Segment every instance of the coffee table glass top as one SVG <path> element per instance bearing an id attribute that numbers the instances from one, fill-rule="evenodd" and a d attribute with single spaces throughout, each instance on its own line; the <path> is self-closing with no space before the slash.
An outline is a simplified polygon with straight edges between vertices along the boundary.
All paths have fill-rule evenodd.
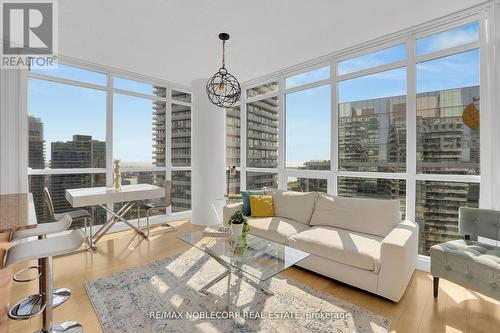
<path id="1" fill-rule="evenodd" d="M 202 231 L 191 232 L 177 237 L 179 239 L 186 242 L 210 255 L 215 259 L 224 263 L 235 269 L 252 276 L 262 281 L 264 281 L 302 260 L 311 254 L 298 250 L 285 245 L 256 236 L 247 234 L 247 246 L 239 245 L 229 237 L 217 237 L 204 235 Z"/>

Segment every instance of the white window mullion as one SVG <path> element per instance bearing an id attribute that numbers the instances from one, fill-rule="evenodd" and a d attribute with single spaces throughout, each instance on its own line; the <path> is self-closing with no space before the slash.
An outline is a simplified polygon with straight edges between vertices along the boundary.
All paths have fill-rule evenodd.
<path id="1" fill-rule="evenodd" d="M 172 142 L 172 121 L 171 123 L 172 115 L 172 87 L 166 87 L 166 94 L 165 117 L 165 163 L 164 172 L 165 180 L 172 181 Z M 166 210 L 166 215 L 170 215 L 173 214 L 172 209 L 172 203 Z M 171 191 L 173 186 L 171 182 Z"/>
<path id="2" fill-rule="evenodd" d="M 113 75 L 108 72 L 107 79 L 107 83 L 106 106 L 106 186 L 113 186 L 113 101 Z"/>
<path id="3" fill-rule="evenodd" d="M 165 160 L 165 165 L 166 169 L 165 174 L 167 180 L 172 180 L 172 97 L 171 99 L 172 93 L 172 89 L 167 87 L 166 115 L 165 116 L 165 151 L 166 155 Z"/>
<path id="4" fill-rule="evenodd" d="M 500 6 L 494 3 L 493 7 L 482 13 L 480 21 L 480 84 L 480 100 L 481 106 L 480 119 L 481 129 L 480 152 L 480 170 L 481 178 L 479 202 L 479 207 L 483 208 L 494 209 L 499 208 L 497 193 L 499 181 L 496 179 L 498 167 L 495 156 L 499 154 L 498 143 L 498 135 L 495 130 L 496 126 L 490 126 L 498 123 L 495 107 L 495 99 L 498 92 L 497 87 L 498 82 L 495 78 L 495 68 L 494 64 L 495 50 L 495 41 L 495 28 L 498 32 L 498 20 L 495 6 Z M 489 141 L 484 139 L 489 137 Z"/>
<path id="5" fill-rule="evenodd" d="M 113 76 L 110 72 L 107 75 L 107 83 L 106 106 L 106 187 L 113 187 L 113 131 L 114 103 L 113 80 Z M 107 204 L 107 208 L 113 210 L 113 204 Z M 107 219 L 111 218 L 111 214 L 106 212 Z M 94 208 L 93 210 L 94 214 L 95 212 Z"/>
<path id="6" fill-rule="evenodd" d="M 331 176 L 328 181 L 328 193 L 332 195 L 337 195 L 338 193 L 337 188 L 338 180 L 339 158 L 338 160 L 339 152 L 339 144 L 338 121 L 339 117 L 338 102 L 339 101 L 338 94 L 338 62 L 336 59 L 331 62 L 331 134 L 330 138 L 331 142 L 331 172 Z"/>
<path id="7" fill-rule="evenodd" d="M 247 158 L 247 115 L 246 92 L 246 88 L 242 88 L 240 108 L 240 190 L 242 191 L 246 190 L 246 180 Z"/>
<path id="8" fill-rule="evenodd" d="M 284 171 L 286 167 L 286 137 L 285 139 L 286 131 L 286 106 L 284 88 L 284 77 L 281 77 L 278 81 L 278 89 L 279 93 L 278 98 L 278 189 L 285 190 L 287 189 L 287 180 L 285 176 Z"/>
<path id="9" fill-rule="evenodd" d="M 388 71 L 406 66 L 406 60 L 394 62 L 378 66 L 372 67 L 358 71 L 346 74 L 341 75 L 337 77 L 337 81 L 344 81 L 353 79 L 367 76 L 379 73 Z"/>
<path id="10" fill-rule="evenodd" d="M 414 37 L 410 36 L 407 41 L 407 87 L 406 110 L 406 172 L 407 176 L 406 181 L 406 219 L 413 221 L 415 221 L 416 195 L 416 177 L 417 149 L 417 128 L 416 123 L 417 119 L 416 110 L 416 63 L 415 59 L 416 47 L 416 42 Z"/>

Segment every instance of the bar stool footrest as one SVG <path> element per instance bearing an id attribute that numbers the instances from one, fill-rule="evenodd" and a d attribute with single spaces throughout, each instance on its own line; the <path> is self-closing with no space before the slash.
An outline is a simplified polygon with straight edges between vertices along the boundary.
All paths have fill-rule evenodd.
<path id="1" fill-rule="evenodd" d="M 66 288 L 58 288 L 53 290 L 53 308 L 55 308 L 64 303 L 70 298 L 71 294 L 71 293 L 70 289 Z"/>
<path id="2" fill-rule="evenodd" d="M 42 294 L 34 294 L 20 300 L 10 308 L 8 313 L 8 317 L 14 320 L 25 320 L 30 319 L 39 315 L 45 310 L 46 304 L 41 302 Z"/>
<path id="3" fill-rule="evenodd" d="M 77 322 L 73 321 L 67 321 L 57 324 L 53 324 L 52 329 L 48 332 L 53 333 L 84 333 L 83 326 Z M 47 333 L 42 329 L 35 331 L 35 333 Z"/>
<path id="4" fill-rule="evenodd" d="M 34 266 L 30 266 L 16 272 L 13 277 L 13 280 L 17 282 L 30 282 L 39 279 L 41 275 L 40 268 L 40 266 L 38 265 L 32 265 Z M 35 269 L 39 272 L 38 273 L 35 277 L 31 278 L 25 278 L 27 279 L 21 278 L 18 276 L 29 270 L 33 270 L 31 269 Z"/>

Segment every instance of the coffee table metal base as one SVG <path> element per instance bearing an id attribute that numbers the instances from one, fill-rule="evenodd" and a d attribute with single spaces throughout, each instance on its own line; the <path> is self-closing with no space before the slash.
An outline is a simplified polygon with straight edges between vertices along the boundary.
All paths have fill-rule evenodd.
<path id="1" fill-rule="evenodd" d="M 244 280 L 256 289 L 261 291 L 266 295 L 270 296 L 274 295 L 274 293 L 265 288 L 257 282 L 246 276 L 240 271 L 235 269 L 220 259 L 215 255 L 207 248 L 205 251 L 208 254 L 227 270 L 209 282 L 199 290 L 200 293 L 207 294 L 207 290 L 219 282 L 227 276 L 227 307 L 229 311 L 231 303 L 230 284 L 231 286 L 231 275 L 233 274 L 238 277 Z"/>

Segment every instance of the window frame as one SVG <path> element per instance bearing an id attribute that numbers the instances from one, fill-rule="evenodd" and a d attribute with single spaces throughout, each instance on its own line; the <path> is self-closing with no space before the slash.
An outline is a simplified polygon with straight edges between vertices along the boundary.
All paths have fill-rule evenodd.
<path id="1" fill-rule="evenodd" d="M 416 119 L 417 115 L 416 68 L 417 63 L 476 49 L 480 49 L 480 86 L 485 88 L 480 89 L 480 98 L 484 101 L 487 97 L 485 75 L 486 66 L 483 53 L 491 52 L 491 45 L 487 43 L 485 35 L 487 18 L 482 7 L 454 15 L 373 41 L 365 45 L 342 51 L 275 73 L 243 83 L 241 102 L 241 141 L 240 152 L 241 166 L 237 168 L 240 173 L 240 189 L 246 191 L 246 172 L 270 172 L 278 174 L 278 189 L 286 190 L 288 177 L 301 177 L 327 180 L 328 194 L 337 195 L 338 177 L 375 178 L 406 180 L 406 219 L 415 221 L 416 199 L 416 182 L 421 180 L 477 183 L 486 188 L 491 175 L 484 171 L 491 156 L 486 156 L 484 147 L 488 145 L 485 139 L 480 142 L 481 158 L 481 175 L 417 174 L 417 136 Z M 338 122 L 339 118 L 338 101 L 338 82 L 403 67 L 406 69 L 406 171 L 394 173 L 382 172 L 339 171 L 338 150 Z M 286 94 L 321 86 L 330 83 L 331 91 L 331 170 L 309 170 L 287 169 L 285 159 L 286 155 L 285 150 L 286 107 L 285 102 Z M 277 95 L 279 99 L 279 123 L 278 168 L 271 169 L 257 168 L 246 167 L 247 145 L 246 103 Z M 480 40 L 418 56 L 416 56 L 416 39 L 455 28 L 473 22 L 480 22 Z M 338 62 L 397 45 L 402 43 L 406 43 L 406 59 L 345 74 L 338 76 Z M 331 72 L 330 78 L 285 89 L 286 78 L 329 65 Z M 246 93 L 247 89 L 275 81 L 279 83 L 278 91 L 270 94 L 247 98 Z M 484 106 L 481 113 L 481 122 L 485 122 L 492 117 Z M 484 207 L 489 199 L 480 194 L 479 206 Z M 427 263 L 428 256 L 418 254 Z"/>
<path id="2" fill-rule="evenodd" d="M 172 99 L 172 91 L 187 93 L 192 96 L 192 90 L 188 87 L 179 85 L 166 81 L 125 71 L 84 62 L 60 56 L 59 63 L 81 69 L 87 70 L 106 75 L 107 85 L 100 85 L 44 74 L 27 71 L 25 83 L 27 92 L 30 79 L 37 79 L 80 87 L 94 89 L 106 92 L 106 168 L 98 168 L 36 169 L 28 168 L 27 173 L 28 179 L 30 176 L 43 175 L 47 176 L 54 175 L 81 174 L 106 174 L 106 187 L 113 186 L 113 104 L 114 94 L 119 94 L 165 102 L 166 106 L 165 129 L 166 150 L 165 167 L 154 166 L 150 167 L 122 167 L 122 173 L 131 172 L 157 172 L 164 173 L 167 180 L 172 180 L 172 171 L 191 171 L 191 166 L 173 167 L 171 161 L 172 151 L 171 138 L 172 104 L 187 106 L 192 109 L 192 97 L 190 103 Z M 150 85 L 160 86 L 166 89 L 166 98 L 123 89 L 114 88 L 113 83 L 114 76 Z M 167 211 L 167 215 L 178 218 L 191 215 L 191 210 L 172 213 L 170 207 Z M 26 152 L 29 143 L 26 138 Z M 191 125 L 190 134 L 192 138 L 193 132 Z M 29 108 L 26 113 L 31 114 Z M 193 140 L 191 139 L 191 153 Z M 25 99 L 29 98 L 28 92 Z M 26 153 L 26 165 L 28 165 Z"/>

